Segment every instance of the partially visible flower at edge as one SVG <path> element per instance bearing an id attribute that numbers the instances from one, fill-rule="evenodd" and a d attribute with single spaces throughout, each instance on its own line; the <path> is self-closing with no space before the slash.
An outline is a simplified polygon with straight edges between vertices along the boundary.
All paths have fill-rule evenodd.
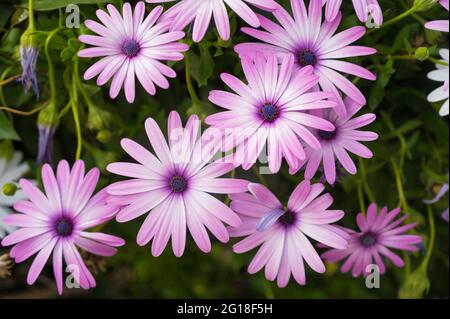
<path id="1" fill-rule="evenodd" d="M 63 160 L 59 164 L 55 175 L 50 165 L 46 164 L 42 167 L 42 181 L 45 192 L 43 192 L 29 181 L 25 179 L 20 180 L 20 185 L 29 200 L 23 200 L 15 203 L 14 208 L 18 213 L 9 215 L 3 220 L 8 224 L 20 228 L 4 238 L 1 243 L 4 246 L 13 246 L 9 255 L 19 264 L 36 254 L 28 273 L 27 282 L 30 286 L 36 281 L 53 252 L 53 269 L 58 293 L 62 295 L 63 289 L 64 259 L 76 282 L 84 289 L 94 288 L 96 283 L 94 278 L 86 266 L 77 248 L 78 247 L 91 253 L 102 256 L 111 256 L 118 252 L 116 248 L 125 244 L 124 240 L 118 237 L 99 232 L 87 232 L 86 230 L 103 224 L 113 218 L 120 207 L 107 203 L 108 193 L 103 189 L 94 195 L 100 174 L 98 169 L 94 168 L 85 174 L 84 161 L 76 161 L 71 170 L 67 162 Z"/>
<path id="2" fill-rule="evenodd" d="M 450 92 L 449 75 L 449 49 L 440 49 L 439 53 L 447 65 L 443 65 L 438 63 L 436 65 L 436 70 L 429 72 L 427 75 L 428 78 L 434 81 L 443 82 L 443 85 L 439 87 L 433 91 L 427 96 L 427 100 L 433 103 L 441 101 L 445 101 L 441 107 L 439 112 L 440 116 L 447 116 L 449 113 L 449 96 Z"/>
<path id="3" fill-rule="evenodd" d="M 379 4 L 377 0 L 352 0 L 358 19 L 362 22 L 366 23 L 371 15 L 374 21 L 377 26 L 381 26 L 383 23 L 383 13 Z M 339 13 L 340 8 L 343 0 L 322 0 L 323 4 L 326 4 L 325 15 L 326 21 L 332 21 L 336 18 Z"/>
<path id="4" fill-rule="evenodd" d="M 441 200 L 444 196 L 449 190 L 449 184 L 446 183 L 442 185 L 438 192 L 433 199 L 429 200 L 424 200 L 423 202 L 426 204 L 430 205 L 436 203 Z M 448 208 L 442 213 L 441 217 L 447 222 L 449 222 L 449 208 Z"/>
<path id="5" fill-rule="evenodd" d="M 245 3 L 247 2 L 257 7 L 267 11 L 275 10 L 278 6 L 275 0 L 218 0 L 210 1 L 188 0 L 179 0 L 177 4 L 167 10 L 162 17 L 162 20 L 166 20 L 171 21 L 171 31 L 178 30 L 182 30 L 193 21 L 193 26 L 192 37 L 194 42 L 200 42 L 203 38 L 208 30 L 211 18 L 214 18 L 217 31 L 221 39 L 225 41 L 229 40 L 230 36 L 230 25 L 228 13 L 225 4 L 226 4 L 240 17 L 248 24 L 254 27 L 259 27 L 260 25 L 258 18 L 251 8 Z M 145 0 L 149 3 L 161 3 L 175 1 L 173 0 Z"/>
<path id="6" fill-rule="evenodd" d="M 432 30 L 444 32 L 449 32 L 449 20 L 447 19 L 445 20 L 438 20 L 427 22 L 425 25 L 426 28 Z M 440 0 L 439 2 L 448 12 L 449 10 L 449 0 Z"/>
<path id="7" fill-rule="evenodd" d="M 4 223 L 3 218 L 13 212 L 8 208 L 12 206 L 18 201 L 25 198 L 25 194 L 20 190 L 16 191 L 13 196 L 6 196 L 2 191 L 4 185 L 10 183 L 14 183 L 26 173 L 29 169 L 29 165 L 26 163 L 22 163 L 23 154 L 19 152 L 14 152 L 13 157 L 11 158 L 0 157 L 0 239 L 4 237 L 8 233 L 12 232 L 15 228 L 11 226 Z"/>

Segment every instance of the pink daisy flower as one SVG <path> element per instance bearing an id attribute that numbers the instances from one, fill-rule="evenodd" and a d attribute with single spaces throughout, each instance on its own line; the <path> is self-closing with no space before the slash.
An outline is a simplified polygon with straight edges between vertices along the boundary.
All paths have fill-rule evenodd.
<path id="1" fill-rule="evenodd" d="M 145 10 L 145 2 L 138 2 L 133 12 L 130 3 L 124 3 L 122 16 L 112 4 L 107 5 L 108 14 L 102 10 L 97 10 L 96 14 L 102 24 L 89 20 L 84 21 L 87 28 L 99 35 L 81 35 L 78 41 L 95 46 L 79 51 L 78 55 L 85 58 L 104 57 L 86 71 L 84 75 L 85 80 L 90 80 L 98 75 L 97 85 L 102 86 L 112 79 L 110 90 L 110 97 L 116 99 L 123 85 L 126 98 L 130 104 L 135 100 L 135 76 L 147 92 L 153 96 L 156 92 L 155 85 L 164 89 L 170 87 L 166 77 L 176 78 L 175 70 L 160 62 L 161 60 L 178 61 L 183 59 L 183 53 L 189 49 L 186 44 L 176 42 L 184 37 L 184 33 L 180 31 L 169 31 L 170 22 L 164 22 L 156 23 L 164 9 L 160 6 L 154 8 L 144 20 Z"/>
<path id="2" fill-rule="evenodd" d="M 155 121 L 151 118 L 147 119 L 145 125 L 147 135 L 155 153 L 156 157 L 142 146 L 129 139 L 123 139 L 121 143 L 124 150 L 139 163 L 112 163 L 107 168 L 109 172 L 132 178 L 108 186 L 108 192 L 114 196 L 111 200 L 125 207 L 117 214 L 117 221 L 122 222 L 129 221 L 149 212 L 137 236 L 137 243 L 142 246 L 153 240 L 151 252 L 155 256 L 159 256 L 165 248 L 171 236 L 173 253 L 178 257 L 184 253 L 187 226 L 195 242 L 202 251 L 207 252 L 211 251 L 211 244 L 206 228 L 222 242 L 228 242 L 229 236 L 223 222 L 235 226 L 240 225 L 240 219 L 230 208 L 208 193 L 225 194 L 245 192 L 248 184 L 246 180 L 219 177 L 235 169 L 233 164 L 216 162 L 208 164 L 218 150 L 220 135 L 205 132 L 201 138 L 197 139 L 200 122 L 196 115 L 191 115 L 184 129 L 177 111 L 172 111 L 169 116 L 168 123 L 169 146 L 165 140 L 163 134 Z"/>
<path id="3" fill-rule="evenodd" d="M 348 152 L 353 153 L 364 158 L 370 158 L 374 155 L 369 149 L 360 143 L 362 141 L 375 141 L 379 135 L 373 132 L 358 130 L 361 128 L 373 122 L 376 118 L 375 114 L 369 113 L 353 118 L 354 115 L 360 110 L 362 106 L 348 98 L 344 101 L 348 112 L 346 117 L 342 118 L 338 116 L 334 110 L 322 110 L 314 111 L 313 114 L 320 116 L 334 124 L 335 130 L 331 132 L 316 130 L 314 133 L 319 140 L 322 147 L 319 149 L 314 149 L 310 147 L 306 147 L 305 151 L 307 159 L 301 163 L 302 167 L 306 163 L 305 178 L 312 180 L 322 162 L 326 179 L 329 184 L 334 184 L 336 180 L 336 159 L 348 173 L 354 175 L 357 171 L 355 164 L 348 154 Z M 294 175 L 297 171 L 291 171 Z"/>
<path id="4" fill-rule="evenodd" d="M 93 196 L 99 177 L 99 170 L 95 168 L 91 170 L 85 175 L 84 162 L 76 161 L 71 171 L 67 161 L 61 161 L 58 166 L 56 176 L 50 166 L 46 163 L 42 168 L 42 178 L 45 194 L 30 182 L 24 179 L 20 180 L 21 188 L 29 200 L 16 202 L 14 209 L 19 213 L 6 216 L 4 222 L 20 228 L 2 240 L 2 246 L 14 245 L 10 252 L 10 256 L 18 263 L 25 261 L 33 255 L 37 254 L 28 272 L 27 282 L 31 286 L 37 279 L 53 251 L 53 269 L 57 287 L 58 293 L 62 295 L 63 287 L 63 260 L 82 288 L 87 289 L 95 287 L 95 279 L 84 263 L 78 251 L 77 247 L 95 255 L 106 256 L 112 256 L 117 252 L 116 247 L 126 244 L 123 239 L 99 232 L 88 232 L 87 229 L 103 224 L 113 218 L 119 208 L 106 202 L 108 195 L 103 189 Z"/>
<path id="5" fill-rule="evenodd" d="M 310 0 L 308 11 L 303 0 L 291 0 L 294 18 L 282 7 L 273 12 L 280 25 L 258 14 L 262 27 L 265 31 L 246 27 L 242 28 L 242 31 L 266 43 L 244 43 L 236 46 L 235 50 L 238 54 L 254 56 L 258 51 L 266 55 L 273 54 L 282 59 L 288 54 L 294 54 L 297 70 L 309 65 L 314 68 L 314 73 L 320 77 L 319 84 L 322 90 L 334 92 L 334 99 L 338 102 L 337 113 L 341 116 L 347 115 L 340 91 L 345 94 L 361 105 L 366 105 L 366 98 L 353 83 L 343 76 L 340 72 L 349 74 L 370 80 L 375 80 L 376 76 L 361 66 L 348 62 L 338 60 L 342 58 L 371 55 L 377 51 L 369 47 L 350 45 L 365 34 L 365 28 L 361 26 L 356 26 L 336 34 L 335 33 L 341 21 L 340 13 L 332 22 L 326 21 L 321 25 L 322 13 L 322 5 L 321 0 Z"/>
<path id="6" fill-rule="evenodd" d="M 230 39 L 230 26 L 228 14 L 225 3 L 240 17 L 247 23 L 254 27 L 260 27 L 260 22 L 256 15 L 246 3 L 248 3 L 267 11 L 275 10 L 278 6 L 275 0 L 208 0 L 204 1 L 194 0 L 178 0 L 178 2 L 165 13 L 162 19 L 172 21 L 171 30 L 182 30 L 194 20 L 193 26 L 192 37 L 194 42 L 200 42 L 205 35 L 209 27 L 211 18 L 214 17 L 216 28 L 221 38 L 226 41 Z M 145 0 L 149 3 L 161 3 L 172 2 L 176 0 Z"/>
<path id="7" fill-rule="evenodd" d="M 374 23 L 378 26 L 381 26 L 383 23 L 383 13 L 377 0 L 352 0 L 358 19 L 362 22 L 367 22 L 369 18 L 369 14 L 374 19 Z M 325 15 L 326 21 L 332 21 L 338 16 L 339 12 L 342 2 L 342 0 L 322 0 L 323 4 L 326 4 Z"/>
<path id="8" fill-rule="evenodd" d="M 325 92 L 310 92 L 311 88 L 317 85 L 320 77 L 312 74 L 312 67 L 305 67 L 298 72 L 294 72 L 294 56 L 290 54 L 284 56 L 280 66 L 275 56 L 269 56 L 266 61 L 263 55 L 258 55 L 255 60 L 243 56 L 242 65 L 248 84 L 244 83 L 232 75 L 225 73 L 221 75 L 222 80 L 236 93 L 231 93 L 223 91 L 211 91 L 209 98 L 211 102 L 228 110 L 214 114 L 206 118 L 206 123 L 224 132 L 225 136 L 224 150 L 228 150 L 234 146 L 238 147 L 234 156 L 235 163 L 242 164 L 244 169 L 249 169 L 256 161 L 267 141 L 269 169 L 274 173 L 279 171 L 283 156 L 287 161 L 290 167 L 294 169 L 298 167 L 299 161 L 305 158 L 305 154 L 299 138 L 316 150 L 321 147 L 318 139 L 306 127 L 313 128 L 325 131 L 334 131 L 334 126 L 330 122 L 305 112 L 309 110 L 334 107 L 337 103 L 323 99 L 332 97 L 333 93 Z"/>
<path id="9" fill-rule="evenodd" d="M 400 212 L 399 208 L 395 209 L 388 213 L 387 207 L 382 208 L 378 213 L 376 204 L 372 203 L 368 208 L 367 215 L 360 213 L 357 216 L 358 231 L 343 228 L 350 236 L 348 248 L 342 250 L 336 249 L 332 249 L 321 255 L 327 262 L 336 262 L 347 258 L 340 270 L 345 273 L 351 270 L 354 277 L 362 275 L 367 275 L 366 267 L 371 264 L 376 264 L 379 268 L 381 274 L 384 274 L 386 269 L 383 257 L 389 259 L 396 267 L 404 267 L 404 262 L 401 257 L 391 251 L 392 248 L 407 251 L 418 251 L 417 244 L 421 243 L 421 237 L 416 235 L 407 235 L 405 232 L 415 227 L 417 223 L 402 225 L 409 215 L 405 215 L 396 220 L 395 219 Z"/>
<path id="10" fill-rule="evenodd" d="M 427 22 L 425 25 L 426 28 L 437 31 L 445 32 L 449 32 L 449 21 L 448 19 L 446 20 L 438 20 Z M 439 2 L 448 12 L 449 10 L 449 0 L 440 0 Z"/>
<path id="11" fill-rule="evenodd" d="M 312 184 L 306 180 L 298 185 L 290 197 L 286 208 L 266 187 L 259 184 L 250 184 L 248 188 L 251 194 L 245 193 L 231 195 L 231 208 L 238 213 L 242 220 L 241 226 L 230 228 L 230 237 L 247 237 L 233 246 L 234 253 L 243 253 L 262 245 L 259 249 L 248 268 L 248 272 L 253 274 L 265 267 L 265 275 L 268 280 L 272 281 L 276 279 L 279 287 L 284 287 L 288 284 L 291 272 L 298 284 L 305 285 L 306 281 L 304 261 L 315 271 L 319 273 L 325 272 L 325 265 L 306 235 L 319 242 L 340 249 L 345 249 L 347 245 L 347 234 L 331 224 L 339 220 L 344 216 L 344 212 L 340 210 L 328 210 L 334 200 L 328 193 L 320 196 L 324 189 L 323 184 Z"/>

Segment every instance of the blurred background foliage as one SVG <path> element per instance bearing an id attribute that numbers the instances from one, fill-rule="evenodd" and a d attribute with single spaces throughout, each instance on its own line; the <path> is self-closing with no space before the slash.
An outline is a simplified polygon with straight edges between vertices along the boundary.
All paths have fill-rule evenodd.
<path id="1" fill-rule="evenodd" d="M 403 254 L 407 261 L 406 269 L 398 269 L 390 264 L 387 273 L 382 277 L 380 289 L 366 289 L 363 279 L 340 273 L 338 265 L 329 264 L 325 275 L 307 271 L 307 286 L 301 287 L 292 281 L 286 289 L 278 289 L 275 284 L 265 280 L 263 274 L 250 275 L 245 271 L 254 253 L 238 255 L 232 253 L 231 246 L 236 240 L 226 245 L 214 242 L 212 253 L 205 255 L 198 250 L 190 239 L 183 258 L 175 258 L 169 247 L 160 258 L 152 258 L 149 247 L 138 247 L 135 238 L 142 219 L 123 224 L 111 222 L 106 226 L 107 231 L 126 238 L 127 243 L 115 257 L 104 260 L 87 256 L 88 263 L 96 273 L 98 287 L 90 291 L 66 289 L 63 297 L 186 298 L 238 298 L 243 297 L 282 298 L 350 298 L 449 297 L 449 225 L 439 217 L 448 204 L 448 198 L 428 208 L 422 201 L 433 197 L 441 185 L 448 182 L 448 117 L 442 119 L 438 114 L 440 104 L 432 105 L 425 98 L 438 84 L 427 79 L 426 74 L 436 66 L 427 57 L 438 59 L 438 48 L 448 48 L 448 35 L 424 29 L 424 21 L 448 18 L 447 12 L 437 4 L 414 11 L 394 23 L 380 29 L 371 29 L 359 43 L 377 48 L 379 54 L 369 57 L 351 59 L 377 73 L 377 82 L 354 80 L 366 95 L 368 104 L 361 112 L 375 112 L 378 120 L 369 128 L 380 135 L 379 140 L 368 145 L 375 154 L 372 160 L 358 160 L 358 175 L 352 176 L 342 175 L 336 185 L 328 188 L 335 200 L 334 206 L 347 212 L 343 225 L 354 229 L 356 214 L 373 201 L 391 208 L 401 206 L 404 212 L 410 214 L 410 220 L 420 222 L 417 231 L 425 240 L 421 251 L 415 254 Z M 218 75 L 225 71 L 243 78 L 239 60 L 233 49 L 234 44 L 251 40 L 238 31 L 243 23 L 231 13 L 233 41 L 223 42 L 213 28 L 199 45 L 186 40 L 191 46 L 186 60 L 172 64 L 178 75 L 168 90 L 160 90 L 151 98 L 138 84 L 135 104 L 129 105 L 122 94 L 114 101 L 108 97 L 108 86 L 99 89 L 93 81 L 82 81 L 82 73 L 95 61 L 77 58 L 76 54 L 81 46 L 76 36 L 88 32 L 83 25 L 76 30 L 62 27 L 66 18 L 65 8 L 69 4 L 80 4 L 81 21 L 95 18 L 95 10 L 104 8 L 106 3 L 122 4 L 121 0 L 35 0 L 36 32 L 40 51 L 37 69 L 40 92 L 39 101 L 33 93 L 25 94 L 22 85 L 16 81 L 21 72 L 19 47 L 21 35 L 27 27 L 28 14 L 26 1 L 2 0 L 0 4 L 0 106 L 20 110 L 24 115 L 0 110 L 0 151 L 4 152 L 12 145 L 23 152 L 31 166 L 30 178 L 39 179 L 36 161 L 38 141 L 37 115 L 52 99 L 49 83 L 48 58 L 53 63 L 56 89 L 53 97 L 58 115 L 54 154 L 55 163 L 63 158 L 73 162 L 78 150 L 89 167 L 97 166 L 102 170 L 101 187 L 110 183 L 115 179 L 104 170 L 109 162 L 126 158 L 119 145 L 121 137 L 129 137 L 147 145 L 143 124 L 146 117 L 153 116 L 164 129 L 168 113 L 175 109 L 186 119 L 189 114 L 198 113 L 202 118 L 219 110 L 206 100 L 210 89 L 225 89 Z M 12 268 L 12 277 L 0 280 L 0 297 L 55 297 L 56 293 L 50 266 L 33 287 L 27 287 L 25 278 L 31 260 Z M 278 175 L 264 175 L 265 182 L 283 201 L 303 178 L 301 173 L 290 177 L 285 166 Z M 433 2 L 425 0 L 379 0 L 386 22 L 400 15 L 417 3 Z M 355 15 L 351 1 L 345 0 L 342 8 L 344 17 L 341 29 L 360 24 Z M 429 242 L 432 223 L 436 228 L 434 245 L 429 263 L 423 263 Z M 261 178 L 252 172 L 238 170 L 237 175 L 256 182 Z M 79 118 L 81 136 L 77 136 L 74 116 Z M 423 54 L 415 54 L 419 47 L 427 47 Z M 288 0 L 280 0 L 283 5 L 289 6 Z"/>

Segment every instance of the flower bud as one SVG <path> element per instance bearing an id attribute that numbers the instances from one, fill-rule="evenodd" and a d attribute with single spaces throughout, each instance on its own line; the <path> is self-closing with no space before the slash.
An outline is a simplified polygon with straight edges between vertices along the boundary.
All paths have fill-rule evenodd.
<path id="1" fill-rule="evenodd" d="M 38 49 L 39 43 L 36 35 L 35 34 L 34 28 L 28 28 L 22 35 L 20 41 L 20 54 L 21 58 L 22 74 L 20 80 L 22 83 L 26 93 L 31 88 L 34 92 L 39 99 L 39 90 L 36 72 L 36 68 L 37 60 L 39 53 Z"/>
<path id="2" fill-rule="evenodd" d="M 107 130 L 102 130 L 98 132 L 96 137 L 98 141 L 102 143 L 106 143 L 110 140 L 111 136 L 111 132 Z"/>
<path id="3" fill-rule="evenodd" d="M 14 183 L 6 183 L 8 184 L 4 184 L 2 188 L 2 191 L 5 196 L 14 196 L 18 189 L 17 185 Z"/>
<path id="4" fill-rule="evenodd" d="M 59 122 L 58 117 L 57 108 L 52 104 L 50 104 L 39 113 L 38 120 L 39 141 L 38 148 L 39 148 L 37 161 L 39 164 L 52 163 L 53 153 L 53 138 L 57 127 Z"/>
<path id="5" fill-rule="evenodd" d="M 438 3 L 438 0 L 415 0 L 413 6 L 417 12 L 427 10 L 431 8 L 436 4 Z"/>
<path id="6" fill-rule="evenodd" d="M 427 60 L 429 56 L 429 52 L 428 48 L 424 47 L 420 47 L 416 49 L 415 54 L 415 58 L 420 61 L 424 61 Z"/>

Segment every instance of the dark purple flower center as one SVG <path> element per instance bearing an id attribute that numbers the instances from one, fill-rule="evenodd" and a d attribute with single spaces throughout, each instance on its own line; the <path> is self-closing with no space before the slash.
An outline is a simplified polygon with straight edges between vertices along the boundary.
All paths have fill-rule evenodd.
<path id="1" fill-rule="evenodd" d="M 320 139 L 325 140 L 327 141 L 332 140 L 336 137 L 337 133 L 336 130 L 331 131 L 327 131 L 319 130 L 318 134 L 320 138 Z"/>
<path id="2" fill-rule="evenodd" d="M 126 40 L 122 45 L 122 52 L 129 57 L 133 57 L 137 55 L 139 52 L 141 48 L 138 42 L 132 39 L 128 39 L 130 40 Z"/>
<path id="3" fill-rule="evenodd" d="M 71 235 L 73 231 L 73 224 L 71 220 L 66 218 L 61 218 L 56 222 L 55 227 L 56 231 L 59 236 L 66 237 Z"/>
<path id="4" fill-rule="evenodd" d="M 308 49 L 306 49 L 300 51 L 298 57 L 298 63 L 302 66 L 315 65 L 317 62 L 317 58 L 316 54 L 312 51 Z"/>
<path id="5" fill-rule="evenodd" d="M 287 210 L 278 220 L 278 222 L 287 227 L 287 226 L 291 226 L 296 221 L 296 217 L 295 213 L 288 211 Z"/>
<path id="6" fill-rule="evenodd" d="M 181 193 L 185 191 L 187 187 L 187 183 L 186 179 L 182 176 L 178 175 L 176 175 L 172 177 L 169 182 L 169 186 L 172 192 L 177 193 Z"/>
<path id="7" fill-rule="evenodd" d="M 272 122 L 276 120 L 279 117 L 280 113 L 278 107 L 272 104 L 266 104 L 261 107 L 260 112 L 261 116 L 264 120 L 268 122 Z"/>
<path id="8" fill-rule="evenodd" d="M 361 244 L 365 247 L 370 247 L 374 246 L 377 242 L 377 238 L 375 234 L 371 233 L 365 233 L 361 238 Z"/>

